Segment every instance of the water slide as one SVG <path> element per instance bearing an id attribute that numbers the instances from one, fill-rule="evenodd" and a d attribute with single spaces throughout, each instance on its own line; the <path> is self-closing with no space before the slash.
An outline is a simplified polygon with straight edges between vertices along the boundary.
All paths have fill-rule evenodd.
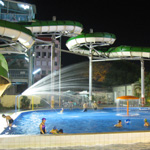
<path id="1" fill-rule="evenodd" d="M 115 35 L 108 33 L 98 32 L 100 33 L 96 33 L 82 34 L 75 37 L 70 38 L 66 43 L 67 48 L 75 53 L 85 54 L 89 55 L 90 51 L 89 50 L 90 46 L 89 48 L 90 43 L 92 46 L 92 52 L 93 56 L 99 56 L 109 58 L 130 58 L 137 57 L 142 58 L 142 57 L 146 58 L 150 58 L 150 47 L 142 47 L 126 46 L 122 46 L 107 48 L 103 48 L 103 46 L 105 46 L 110 45 L 114 43 L 116 39 Z"/>
<path id="2" fill-rule="evenodd" d="M 59 34 L 67 36 L 74 36 L 79 34 L 82 32 L 83 28 L 82 24 L 78 23 L 80 22 L 70 21 L 40 21 L 28 22 L 14 23 L 2 20 L 0 20 L 0 39 L 8 43 L 0 45 L 0 53 L 17 53 L 19 54 L 27 51 L 27 49 L 30 49 L 35 42 L 37 33 L 38 34 L 51 33 Z"/>
<path id="3" fill-rule="evenodd" d="M 82 30 L 83 30 L 83 26 L 79 22 L 71 21 L 39 21 L 37 20 L 33 22 L 25 22 L 21 23 L 22 25 L 28 29 L 33 33 L 36 34 L 45 33 L 62 34 L 67 36 L 71 36 L 81 34 Z"/>
<path id="4" fill-rule="evenodd" d="M 100 57 L 112 58 L 141 57 L 139 58 L 144 57 L 149 58 L 150 56 L 150 48 L 135 47 L 127 46 L 122 46 L 114 47 L 107 49 L 103 47 L 111 45 L 115 42 L 116 38 L 114 34 L 104 32 L 90 33 L 87 34 L 83 33 L 81 34 L 83 27 L 79 22 L 71 21 L 40 21 L 36 20 L 32 22 L 28 22 L 14 23 L 2 20 L 0 20 L 0 40 L 4 42 L 0 44 L 0 53 L 2 54 L 6 53 L 10 54 L 13 53 L 22 54 L 22 53 L 26 54 L 27 50 L 31 48 L 33 44 L 35 44 L 38 35 L 43 34 L 47 34 L 65 36 L 71 37 L 66 43 L 66 45 L 71 52 L 89 55 L 92 50 L 92 52 L 93 56 Z M 8 79 L 6 75 L 2 76 Z M 6 71 L 8 72 L 7 68 Z"/>
<path id="5" fill-rule="evenodd" d="M 1 53 L 0 56 L 0 97 L 3 93 L 11 84 L 10 80 L 8 78 L 8 66 L 6 61 L 3 55 Z"/>
<path id="6" fill-rule="evenodd" d="M 10 54 L 15 53 L 19 54 L 26 51 L 27 49 L 31 48 L 31 47 L 34 43 L 34 38 L 30 30 L 27 29 L 20 25 L 6 21 L 2 20 L 0 20 L 0 41 L 1 39 L 0 48 L 0 84 L 0 95 L 1 97 L 4 92 L 11 84 L 10 80 L 8 78 L 8 65 L 3 55 L 1 55 L 7 53 Z"/>
<path id="7" fill-rule="evenodd" d="M 34 43 L 34 38 L 32 32 L 21 25 L 14 23 L 2 20 L 0 20 L 0 33 L 1 39 L 5 41 L 10 42 L 10 45 L 17 44 L 19 44 L 23 46 L 28 49 L 31 48 L 31 47 Z"/>
<path id="8" fill-rule="evenodd" d="M 0 43 L 0 54 L 13 54 L 11 53 L 22 54 L 26 54 L 27 50 L 31 48 L 32 46 L 36 41 L 36 37 L 38 34 L 42 34 L 45 33 L 58 35 L 69 36 L 74 36 L 79 34 L 82 32 L 83 28 L 82 24 L 78 23 L 80 22 L 70 21 L 38 21 L 30 22 L 14 23 L 2 20 L 0 20 L 0 41 L 1 39 L 2 43 Z M 0 55 L 0 62 L 4 61 L 5 65 L 5 69 L 4 68 L 1 63 L 0 68 L 0 86 L 1 84 L 0 93 L 0 97 L 2 94 L 7 88 L 11 84 L 9 80 L 7 75 L 8 73 L 8 66 L 6 61 L 3 55 Z M 5 73 L 6 74 L 3 73 L 4 71 L 5 70 Z"/>

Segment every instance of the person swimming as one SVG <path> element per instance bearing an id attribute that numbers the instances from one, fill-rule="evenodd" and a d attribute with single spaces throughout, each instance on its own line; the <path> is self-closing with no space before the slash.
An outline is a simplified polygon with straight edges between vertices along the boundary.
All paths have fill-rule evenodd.
<path id="1" fill-rule="evenodd" d="M 40 132 L 41 134 L 45 134 L 47 132 L 45 126 L 46 118 L 42 118 L 42 123 L 40 125 Z"/>
<path id="2" fill-rule="evenodd" d="M 9 130 L 11 130 L 12 124 L 14 120 L 9 116 L 5 116 L 3 113 L 2 117 L 5 118 L 6 118 L 7 125 L 9 126 Z"/>
<path id="3" fill-rule="evenodd" d="M 86 112 L 87 110 L 87 105 L 86 101 L 83 105 L 83 112 Z"/>
<path id="4" fill-rule="evenodd" d="M 149 122 L 147 122 L 147 119 L 144 119 L 144 126 L 148 127 L 149 126 L 150 126 Z"/>
<path id="5" fill-rule="evenodd" d="M 49 132 L 53 134 L 58 134 L 58 130 L 55 125 L 51 131 Z"/>
<path id="6" fill-rule="evenodd" d="M 98 106 L 96 102 L 94 101 L 93 105 L 93 109 L 96 110 L 97 110 Z"/>
<path id="7" fill-rule="evenodd" d="M 63 134 L 63 129 L 60 129 L 58 132 L 59 134 Z"/>
<path id="8" fill-rule="evenodd" d="M 120 119 L 117 124 L 113 126 L 118 127 L 122 127 L 122 121 Z"/>
<path id="9" fill-rule="evenodd" d="M 64 110 L 63 107 L 60 112 L 62 114 Z"/>
<path id="10" fill-rule="evenodd" d="M 49 132 L 52 134 L 63 134 L 63 129 L 58 130 L 55 125 L 52 130 Z"/>

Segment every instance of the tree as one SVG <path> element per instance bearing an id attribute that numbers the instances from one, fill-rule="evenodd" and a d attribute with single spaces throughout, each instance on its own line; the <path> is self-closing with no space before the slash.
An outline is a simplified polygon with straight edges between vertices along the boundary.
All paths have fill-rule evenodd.
<path id="1" fill-rule="evenodd" d="M 146 100 L 150 99 L 150 73 L 145 73 L 144 88 L 145 86 L 145 98 Z M 139 78 L 139 80 L 135 82 L 134 87 L 134 91 L 136 96 L 141 97 L 141 78 Z"/>
<path id="2" fill-rule="evenodd" d="M 21 108 L 26 109 L 30 108 L 29 107 L 31 99 L 30 101 L 30 98 L 29 100 L 27 96 L 23 96 L 21 100 Z"/>
<path id="3" fill-rule="evenodd" d="M 133 83 L 139 79 L 140 75 L 140 67 L 136 64 L 132 62 L 126 61 L 114 61 L 116 62 L 111 62 L 111 64 L 112 64 L 107 73 L 105 78 L 104 83 L 107 86 L 116 86 L 120 85 L 129 84 Z"/>
<path id="4" fill-rule="evenodd" d="M 106 74 L 107 74 L 109 69 L 111 66 L 111 64 L 106 62 L 96 62 L 98 63 L 93 63 L 92 73 L 92 77 L 94 82 L 103 82 L 105 80 Z M 88 71 L 89 67 L 88 68 L 89 63 L 88 65 L 87 63 L 86 70 L 83 74 L 83 76 L 88 78 L 89 76 L 89 69 Z"/>

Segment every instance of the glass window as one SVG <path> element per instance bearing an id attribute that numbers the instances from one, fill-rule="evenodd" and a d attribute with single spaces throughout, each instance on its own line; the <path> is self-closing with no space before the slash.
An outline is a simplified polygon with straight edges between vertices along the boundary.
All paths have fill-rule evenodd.
<path id="1" fill-rule="evenodd" d="M 42 70 L 42 75 L 46 75 L 46 70 Z"/>
<path id="2" fill-rule="evenodd" d="M 40 58 L 40 52 L 37 52 L 36 54 L 36 58 Z"/>
<path id="3" fill-rule="evenodd" d="M 51 62 L 49 60 L 48 65 L 49 66 L 51 66 Z"/>
<path id="4" fill-rule="evenodd" d="M 46 52 L 42 52 L 42 58 L 46 58 Z"/>
<path id="5" fill-rule="evenodd" d="M 46 66 L 47 65 L 46 61 L 42 61 L 42 66 Z"/>
<path id="6" fill-rule="evenodd" d="M 51 57 L 51 53 L 49 51 L 48 56 L 49 59 Z"/>
<path id="7" fill-rule="evenodd" d="M 40 61 L 36 61 L 36 66 L 40 66 L 41 64 L 41 62 Z"/>

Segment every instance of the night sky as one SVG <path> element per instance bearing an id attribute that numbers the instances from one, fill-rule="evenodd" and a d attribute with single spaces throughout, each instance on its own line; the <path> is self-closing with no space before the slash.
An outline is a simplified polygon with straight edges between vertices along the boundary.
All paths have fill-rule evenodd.
<path id="1" fill-rule="evenodd" d="M 116 35 L 116 42 L 112 46 L 126 45 L 135 46 L 139 46 L 150 47 L 150 6 L 149 1 L 143 0 L 131 0 L 133 1 L 123 0 L 118 1 L 116 0 L 93 0 L 89 1 L 73 0 L 22 0 L 24 2 L 30 3 L 36 5 L 37 9 L 36 19 L 43 20 L 51 20 L 52 16 L 56 16 L 58 20 L 68 20 L 77 21 L 83 24 L 84 29 L 83 32 L 89 32 L 90 28 L 93 28 L 94 32 L 107 32 L 112 33 Z M 82 61 L 88 60 L 87 58 L 73 55 L 69 54 L 63 54 L 62 59 L 62 64 L 67 65 L 70 63 L 76 63 Z M 64 43 L 68 39 L 64 38 L 62 47 L 65 48 Z"/>

